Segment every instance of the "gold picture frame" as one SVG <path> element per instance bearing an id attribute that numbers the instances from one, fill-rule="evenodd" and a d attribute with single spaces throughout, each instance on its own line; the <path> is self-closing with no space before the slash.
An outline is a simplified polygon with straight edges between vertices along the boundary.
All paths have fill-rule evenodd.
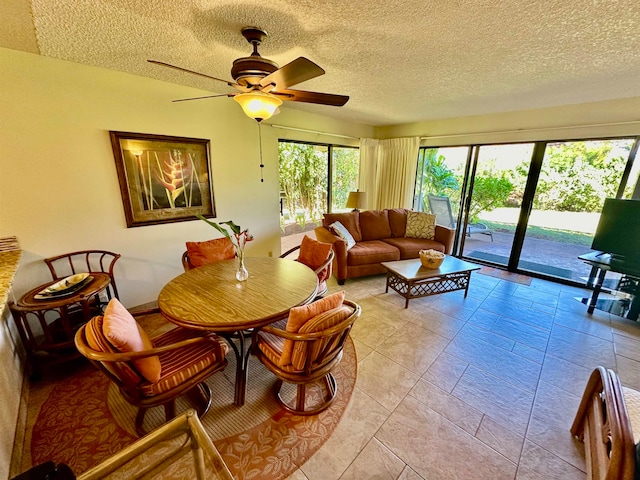
<path id="1" fill-rule="evenodd" d="M 110 135 L 126 220 L 127 228 L 149 225 L 191 220 L 198 214 L 208 217 L 216 217 L 209 158 L 209 140 L 181 137 L 114 131 L 109 131 Z"/>

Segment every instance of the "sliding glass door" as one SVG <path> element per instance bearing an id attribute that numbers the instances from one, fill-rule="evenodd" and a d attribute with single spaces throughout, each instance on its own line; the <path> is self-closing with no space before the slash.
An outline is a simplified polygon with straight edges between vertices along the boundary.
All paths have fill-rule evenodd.
<path id="1" fill-rule="evenodd" d="M 436 223 L 455 227 L 457 232 L 453 253 L 464 258 L 514 271 L 561 279 L 570 283 L 583 283 L 590 270 L 577 256 L 588 253 L 605 197 L 640 198 L 639 172 L 640 162 L 634 162 L 640 138 L 633 138 L 550 142 L 422 148 L 419 155 L 413 209 L 437 213 Z"/>
<path id="2" fill-rule="evenodd" d="M 517 266 L 520 270 L 545 274 L 553 277 L 570 280 L 583 280 L 589 275 L 590 267 L 576 257 L 589 251 L 605 198 L 616 197 L 623 178 L 634 139 L 620 139 L 547 143 L 533 194 L 524 237 Z"/>

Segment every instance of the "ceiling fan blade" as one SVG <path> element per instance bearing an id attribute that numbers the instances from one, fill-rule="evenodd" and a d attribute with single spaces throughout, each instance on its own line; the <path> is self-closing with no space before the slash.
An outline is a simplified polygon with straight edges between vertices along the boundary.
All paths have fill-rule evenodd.
<path id="1" fill-rule="evenodd" d="M 319 104 L 333 106 L 343 106 L 349 100 L 349 96 L 297 90 L 288 90 L 271 91 L 270 93 L 279 97 L 283 100 L 290 101 L 294 101 Z"/>
<path id="2" fill-rule="evenodd" d="M 227 80 L 221 79 L 205 74 L 197 72 L 180 67 L 166 63 L 154 60 L 148 60 L 148 62 L 158 65 L 168 67 L 180 71 L 197 75 L 206 78 L 214 80 L 223 82 L 230 86 L 235 87 L 240 87 L 236 84 Z"/>
<path id="3" fill-rule="evenodd" d="M 295 60 L 287 64 L 263 78 L 260 82 L 260 87 L 267 87 L 270 85 L 276 85 L 272 88 L 279 90 L 285 89 L 289 87 L 324 74 L 325 72 L 321 67 L 304 57 L 300 57 Z"/>
<path id="4" fill-rule="evenodd" d="M 179 102 L 195 100 L 211 98 L 220 97 L 232 97 L 236 95 L 237 94 L 216 94 L 218 95 L 213 95 L 197 97 L 188 98 L 172 100 L 172 102 Z"/>

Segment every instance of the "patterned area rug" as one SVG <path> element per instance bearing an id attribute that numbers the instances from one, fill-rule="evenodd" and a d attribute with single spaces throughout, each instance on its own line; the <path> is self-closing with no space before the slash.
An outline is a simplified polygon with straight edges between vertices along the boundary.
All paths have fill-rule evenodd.
<path id="1" fill-rule="evenodd" d="M 229 363 L 224 372 L 213 375 L 207 382 L 213 393 L 213 407 L 201 421 L 236 479 L 284 479 L 293 472 L 321 447 L 335 429 L 347 406 L 355 385 L 357 366 L 355 349 L 350 338 L 345 344 L 343 359 L 334 372 L 338 385 L 338 396 L 330 408 L 316 416 L 299 416 L 284 412 L 275 401 L 272 388 L 276 378 L 252 356 L 249 367 L 249 384 L 246 404 L 240 408 L 232 405 L 235 367 L 233 354 L 228 355 Z M 44 401 L 31 433 L 31 463 L 35 465 L 52 459 L 69 465 L 76 474 L 82 473 L 136 440 L 133 427 L 136 410 L 122 399 L 118 391 L 102 373 L 87 365 L 55 385 Z M 163 423 L 163 409 L 156 408 L 147 413 L 144 428 L 148 431 Z M 187 404 L 178 402 L 177 413 L 187 408 Z M 293 395 L 295 389 L 291 388 L 287 393 Z"/>

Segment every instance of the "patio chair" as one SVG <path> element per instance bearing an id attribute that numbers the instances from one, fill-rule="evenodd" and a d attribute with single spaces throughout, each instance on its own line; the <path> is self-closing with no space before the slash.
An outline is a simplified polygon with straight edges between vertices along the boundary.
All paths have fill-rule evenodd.
<path id="1" fill-rule="evenodd" d="M 445 196 L 427 195 L 429 210 L 436 215 L 436 224 L 455 229 L 457 224 L 454 218 L 449 197 Z M 466 228 L 466 236 L 470 237 L 473 234 L 480 234 L 489 235 L 493 243 L 493 233 L 485 224 L 479 223 L 475 223 L 473 224 L 468 224 Z"/>

